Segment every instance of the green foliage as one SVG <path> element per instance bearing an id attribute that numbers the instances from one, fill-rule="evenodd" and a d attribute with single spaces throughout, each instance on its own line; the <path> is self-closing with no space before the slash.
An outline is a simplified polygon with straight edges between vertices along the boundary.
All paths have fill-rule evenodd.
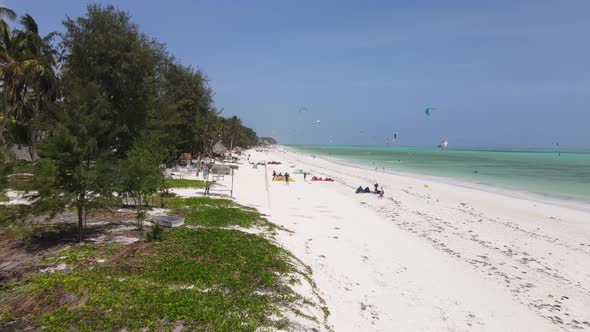
<path id="1" fill-rule="evenodd" d="M 136 199 L 138 206 L 146 203 L 147 198 L 158 192 L 164 185 L 164 177 L 162 169 L 160 167 L 164 158 L 159 142 L 150 136 L 146 136 L 136 141 L 128 154 L 128 158 L 123 164 L 121 187 L 122 192 Z"/>
<path id="2" fill-rule="evenodd" d="M 189 216 L 185 219 L 185 223 L 191 225 L 197 225 L 219 227 L 235 226 L 246 227 L 250 227 L 258 225 L 269 225 L 259 212 L 243 210 L 238 208 L 231 208 L 225 207 L 219 208 L 201 207 L 199 208 L 193 208 Z"/>
<path id="3" fill-rule="evenodd" d="M 7 187 L 8 183 L 8 175 L 12 173 L 14 168 L 14 156 L 10 150 L 5 146 L 0 145 L 0 191 L 3 191 Z"/>
<path id="4" fill-rule="evenodd" d="M 8 226 L 14 224 L 18 221 L 21 221 L 27 213 L 28 206 L 23 205 L 5 205 L 0 207 L 0 227 Z"/>
<path id="5" fill-rule="evenodd" d="M 147 234 L 146 239 L 147 242 L 158 241 L 163 241 L 165 237 L 165 231 L 163 227 L 157 223 L 154 223 Z"/>
<path id="6" fill-rule="evenodd" d="M 8 137 L 12 141 L 30 146 L 31 157 L 35 157 L 35 138 L 40 131 L 40 117 L 57 97 L 55 68 L 56 62 L 56 53 L 52 46 L 53 32 L 43 38 L 39 34 L 39 30 L 35 21 L 30 15 L 24 15 L 20 21 L 22 29 L 11 29 L 9 25 L 4 18 L 0 19 L 0 70 L 2 113 L 0 125 L 0 143 L 8 142 Z M 11 131 L 10 135 L 4 135 L 9 123 Z M 1 10 L 9 10 L 3 6 Z"/>
<path id="7" fill-rule="evenodd" d="M 142 207 L 138 207 L 136 215 L 136 219 L 137 225 L 139 230 L 142 230 L 143 226 L 143 221 L 146 219 L 147 215 L 147 211 Z"/>
<path id="8" fill-rule="evenodd" d="M 47 260 L 48 263 L 63 262 L 71 266 L 80 266 L 90 262 L 94 262 L 98 259 L 108 259 L 120 250 L 113 244 L 80 244 L 68 247 L 53 258 Z"/>
<path id="9" fill-rule="evenodd" d="M 16 173 L 25 173 L 32 174 L 34 171 L 34 164 L 30 163 L 18 163 L 14 165 L 14 168 L 13 172 Z"/>
<path id="10" fill-rule="evenodd" d="M 162 46 L 139 31 L 138 26 L 132 23 L 128 14 L 111 6 L 103 7 L 97 4 L 90 4 L 86 16 L 75 19 L 67 19 L 64 23 L 66 30 L 63 40 L 66 52 L 65 65 L 69 75 L 73 76 L 84 85 L 95 84 L 99 92 L 106 99 L 108 111 L 104 120 L 109 123 L 109 143 L 115 149 L 118 156 L 123 157 L 132 146 L 134 141 L 146 127 L 149 112 L 155 105 L 158 71 L 166 56 Z"/>
<path id="11" fill-rule="evenodd" d="M 277 142 L 274 138 L 268 137 L 260 137 L 258 140 L 259 143 L 272 144 L 277 144 Z"/>
<path id="12" fill-rule="evenodd" d="M 26 192 L 32 190 L 33 188 L 33 177 L 29 175 L 11 174 L 7 179 L 6 184 L 7 188 L 18 191 L 22 191 Z"/>
<path id="13" fill-rule="evenodd" d="M 217 116 L 212 105 L 212 91 L 208 85 L 207 79 L 203 73 L 169 60 L 169 62 L 163 71 L 163 79 L 159 81 L 159 88 L 164 92 L 158 102 L 158 106 L 150 115 L 150 121 L 149 125 L 150 131 L 157 134 L 163 144 L 169 151 L 168 160 L 175 159 L 179 153 L 201 151 L 206 142 L 212 139 L 213 132 L 207 130 Z"/>
<path id="14" fill-rule="evenodd" d="M 262 226 L 273 230 L 274 226 L 270 223 L 256 210 L 239 205 L 230 200 L 220 199 L 215 199 L 207 197 L 194 197 L 185 199 L 179 198 L 174 198 L 167 206 L 174 208 L 177 213 L 185 216 L 185 223 L 189 225 L 195 225 L 211 227 L 221 227 L 236 226 L 245 227 Z"/>
<path id="15" fill-rule="evenodd" d="M 205 181 L 199 180 L 177 179 L 171 179 L 167 178 L 169 179 L 165 179 L 165 189 L 176 188 L 205 188 Z"/>
<path id="16" fill-rule="evenodd" d="M 200 197 L 180 198 L 176 197 L 170 200 L 168 204 L 170 208 L 180 209 L 184 210 L 194 208 L 194 209 L 203 208 L 207 208 L 238 207 L 239 205 L 233 201 L 225 199 L 219 199 L 203 196 L 205 197 Z"/>
<path id="17" fill-rule="evenodd" d="M 279 303 L 286 304 L 299 298 L 283 281 L 289 273 L 296 272 L 289 262 L 289 253 L 260 236 L 237 231 L 214 229 L 190 229 L 182 228 L 171 230 L 166 240 L 147 244 L 134 244 L 130 248 L 106 257 L 90 249 L 81 247 L 61 253 L 74 267 L 74 271 L 67 273 L 39 274 L 32 277 L 20 287 L 20 295 L 36 299 L 35 308 L 26 308 L 29 322 L 35 327 L 51 330 L 108 330 L 124 328 L 131 331 L 148 330 L 171 330 L 178 321 L 188 330 L 210 330 L 253 331 L 263 328 L 278 328 L 284 321 L 271 321 L 270 316 L 282 316 L 275 305 Z M 8 319 L 25 316 L 0 304 L 0 312 L 5 312 Z M 100 264 L 85 264 L 93 256 L 108 258 L 107 262 Z"/>
<path id="18" fill-rule="evenodd" d="M 34 206 L 40 213 L 48 210 L 54 213 L 61 211 L 69 206 L 74 206 L 78 211 L 78 215 L 81 239 L 83 226 L 86 215 L 91 209 L 100 208 L 103 203 L 112 202 L 113 191 L 118 178 L 117 163 L 114 159 L 112 148 L 108 144 L 107 138 L 110 134 L 110 123 L 104 118 L 108 116 L 109 110 L 108 106 L 95 84 L 82 85 L 79 81 L 69 79 L 64 82 L 68 89 L 64 97 L 63 108 L 57 115 L 59 120 L 52 135 L 43 142 L 41 153 L 46 159 L 37 162 L 35 173 L 34 188 L 38 192 Z"/>

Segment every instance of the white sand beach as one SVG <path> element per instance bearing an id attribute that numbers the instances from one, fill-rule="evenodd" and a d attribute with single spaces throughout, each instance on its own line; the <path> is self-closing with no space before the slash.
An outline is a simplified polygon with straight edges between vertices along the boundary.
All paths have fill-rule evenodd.
<path id="1" fill-rule="evenodd" d="M 570 206 L 519 195 L 468 187 L 414 176 L 383 173 L 342 164 L 279 147 L 269 152 L 249 151 L 251 161 L 279 161 L 283 165 L 268 165 L 268 177 L 274 171 L 292 173 L 295 182 L 289 184 L 268 180 L 269 191 L 267 196 L 264 165 L 255 169 L 245 162 L 236 174 L 234 195 L 239 202 L 258 208 L 273 222 L 287 229 L 278 233 L 277 240 L 313 270 L 313 278 L 330 311 L 328 324 L 337 331 L 549 331 L 590 329 L 590 214 L 584 205 Z M 354 194 L 358 185 L 371 187 L 376 182 L 385 187 L 383 200 L 374 194 Z M 309 171 L 314 175 L 334 177 L 334 182 L 304 182 L 303 175 L 293 174 L 299 168 Z"/>

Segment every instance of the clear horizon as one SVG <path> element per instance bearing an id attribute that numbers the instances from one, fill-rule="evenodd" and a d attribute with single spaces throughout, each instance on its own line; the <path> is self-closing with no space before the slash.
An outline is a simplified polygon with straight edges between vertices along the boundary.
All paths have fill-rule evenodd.
<path id="1" fill-rule="evenodd" d="M 506 146 L 491 146 L 487 147 L 483 146 L 450 146 L 446 149 L 454 150 L 471 150 L 488 151 L 486 150 L 495 151 L 504 151 L 508 152 L 512 150 L 516 152 L 532 152 L 536 151 L 545 152 L 553 152 L 557 151 L 563 153 L 590 153 L 590 148 L 573 148 L 561 147 L 558 149 L 555 147 L 531 147 L 521 146 L 523 147 L 516 146 L 512 147 Z M 346 145 L 334 144 L 282 144 L 278 142 L 279 145 L 296 147 L 299 146 L 336 147 L 344 147 L 367 148 L 427 148 L 438 149 L 438 146 L 420 145 L 358 145 L 350 144 Z"/>
<path id="2" fill-rule="evenodd" d="M 562 149 L 590 149 L 590 117 L 586 105 L 590 98 L 590 48 L 585 34 L 590 28 L 586 15 L 590 9 L 590 2 L 577 0 L 557 4 L 546 1 L 497 1 L 487 3 L 468 1 L 408 1 L 356 3 L 335 1 L 286 3 L 263 1 L 244 3 L 224 1 L 170 1 L 163 5 L 152 1 L 132 2 L 119 0 L 97 2 L 112 5 L 129 12 L 142 31 L 163 43 L 183 64 L 202 69 L 211 80 L 217 107 L 225 109 L 224 116 L 238 115 L 261 136 L 270 136 L 285 144 L 383 145 L 395 132 L 399 133 L 398 144 L 406 146 L 436 146 L 442 139 L 457 147 L 553 148 L 558 141 Z M 21 14 L 29 13 L 35 18 L 42 32 L 63 31 L 62 19 L 84 15 L 87 2 L 69 0 L 45 1 L 35 0 L 7 1 L 3 4 Z M 437 107 L 430 117 L 424 114 L 425 107 Z M 309 111 L 299 112 L 305 106 Z"/>

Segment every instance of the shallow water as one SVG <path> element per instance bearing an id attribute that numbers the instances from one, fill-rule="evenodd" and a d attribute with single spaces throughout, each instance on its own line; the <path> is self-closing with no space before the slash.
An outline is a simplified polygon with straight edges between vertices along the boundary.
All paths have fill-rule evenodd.
<path id="1" fill-rule="evenodd" d="M 341 146 L 292 146 L 297 149 L 310 154 L 325 155 L 382 169 L 454 178 L 475 183 L 526 191 L 563 198 L 575 199 L 590 202 L 590 151 L 564 151 L 505 149 L 447 149 L 404 147 L 363 147 Z"/>

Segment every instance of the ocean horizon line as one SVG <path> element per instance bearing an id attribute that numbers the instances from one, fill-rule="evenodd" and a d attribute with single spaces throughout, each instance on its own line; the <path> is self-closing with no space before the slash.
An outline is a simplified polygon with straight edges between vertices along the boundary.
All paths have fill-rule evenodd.
<path id="1" fill-rule="evenodd" d="M 519 147 L 489 147 L 467 146 L 453 146 L 442 149 L 436 146 L 404 145 L 386 146 L 388 145 L 347 145 L 325 144 L 286 144 L 278 143 L 278 145 L 290 147 L 318 147 L 341 148 L 389 148 L 394 149 L 398 148 L 421 149 L 449 150 L 458 151 L 471 151 L 504 152 L 531 152 L 554 153 L 590 153 L 590 148 L 558 148 L 560 149 L 552 148 Z"/>

